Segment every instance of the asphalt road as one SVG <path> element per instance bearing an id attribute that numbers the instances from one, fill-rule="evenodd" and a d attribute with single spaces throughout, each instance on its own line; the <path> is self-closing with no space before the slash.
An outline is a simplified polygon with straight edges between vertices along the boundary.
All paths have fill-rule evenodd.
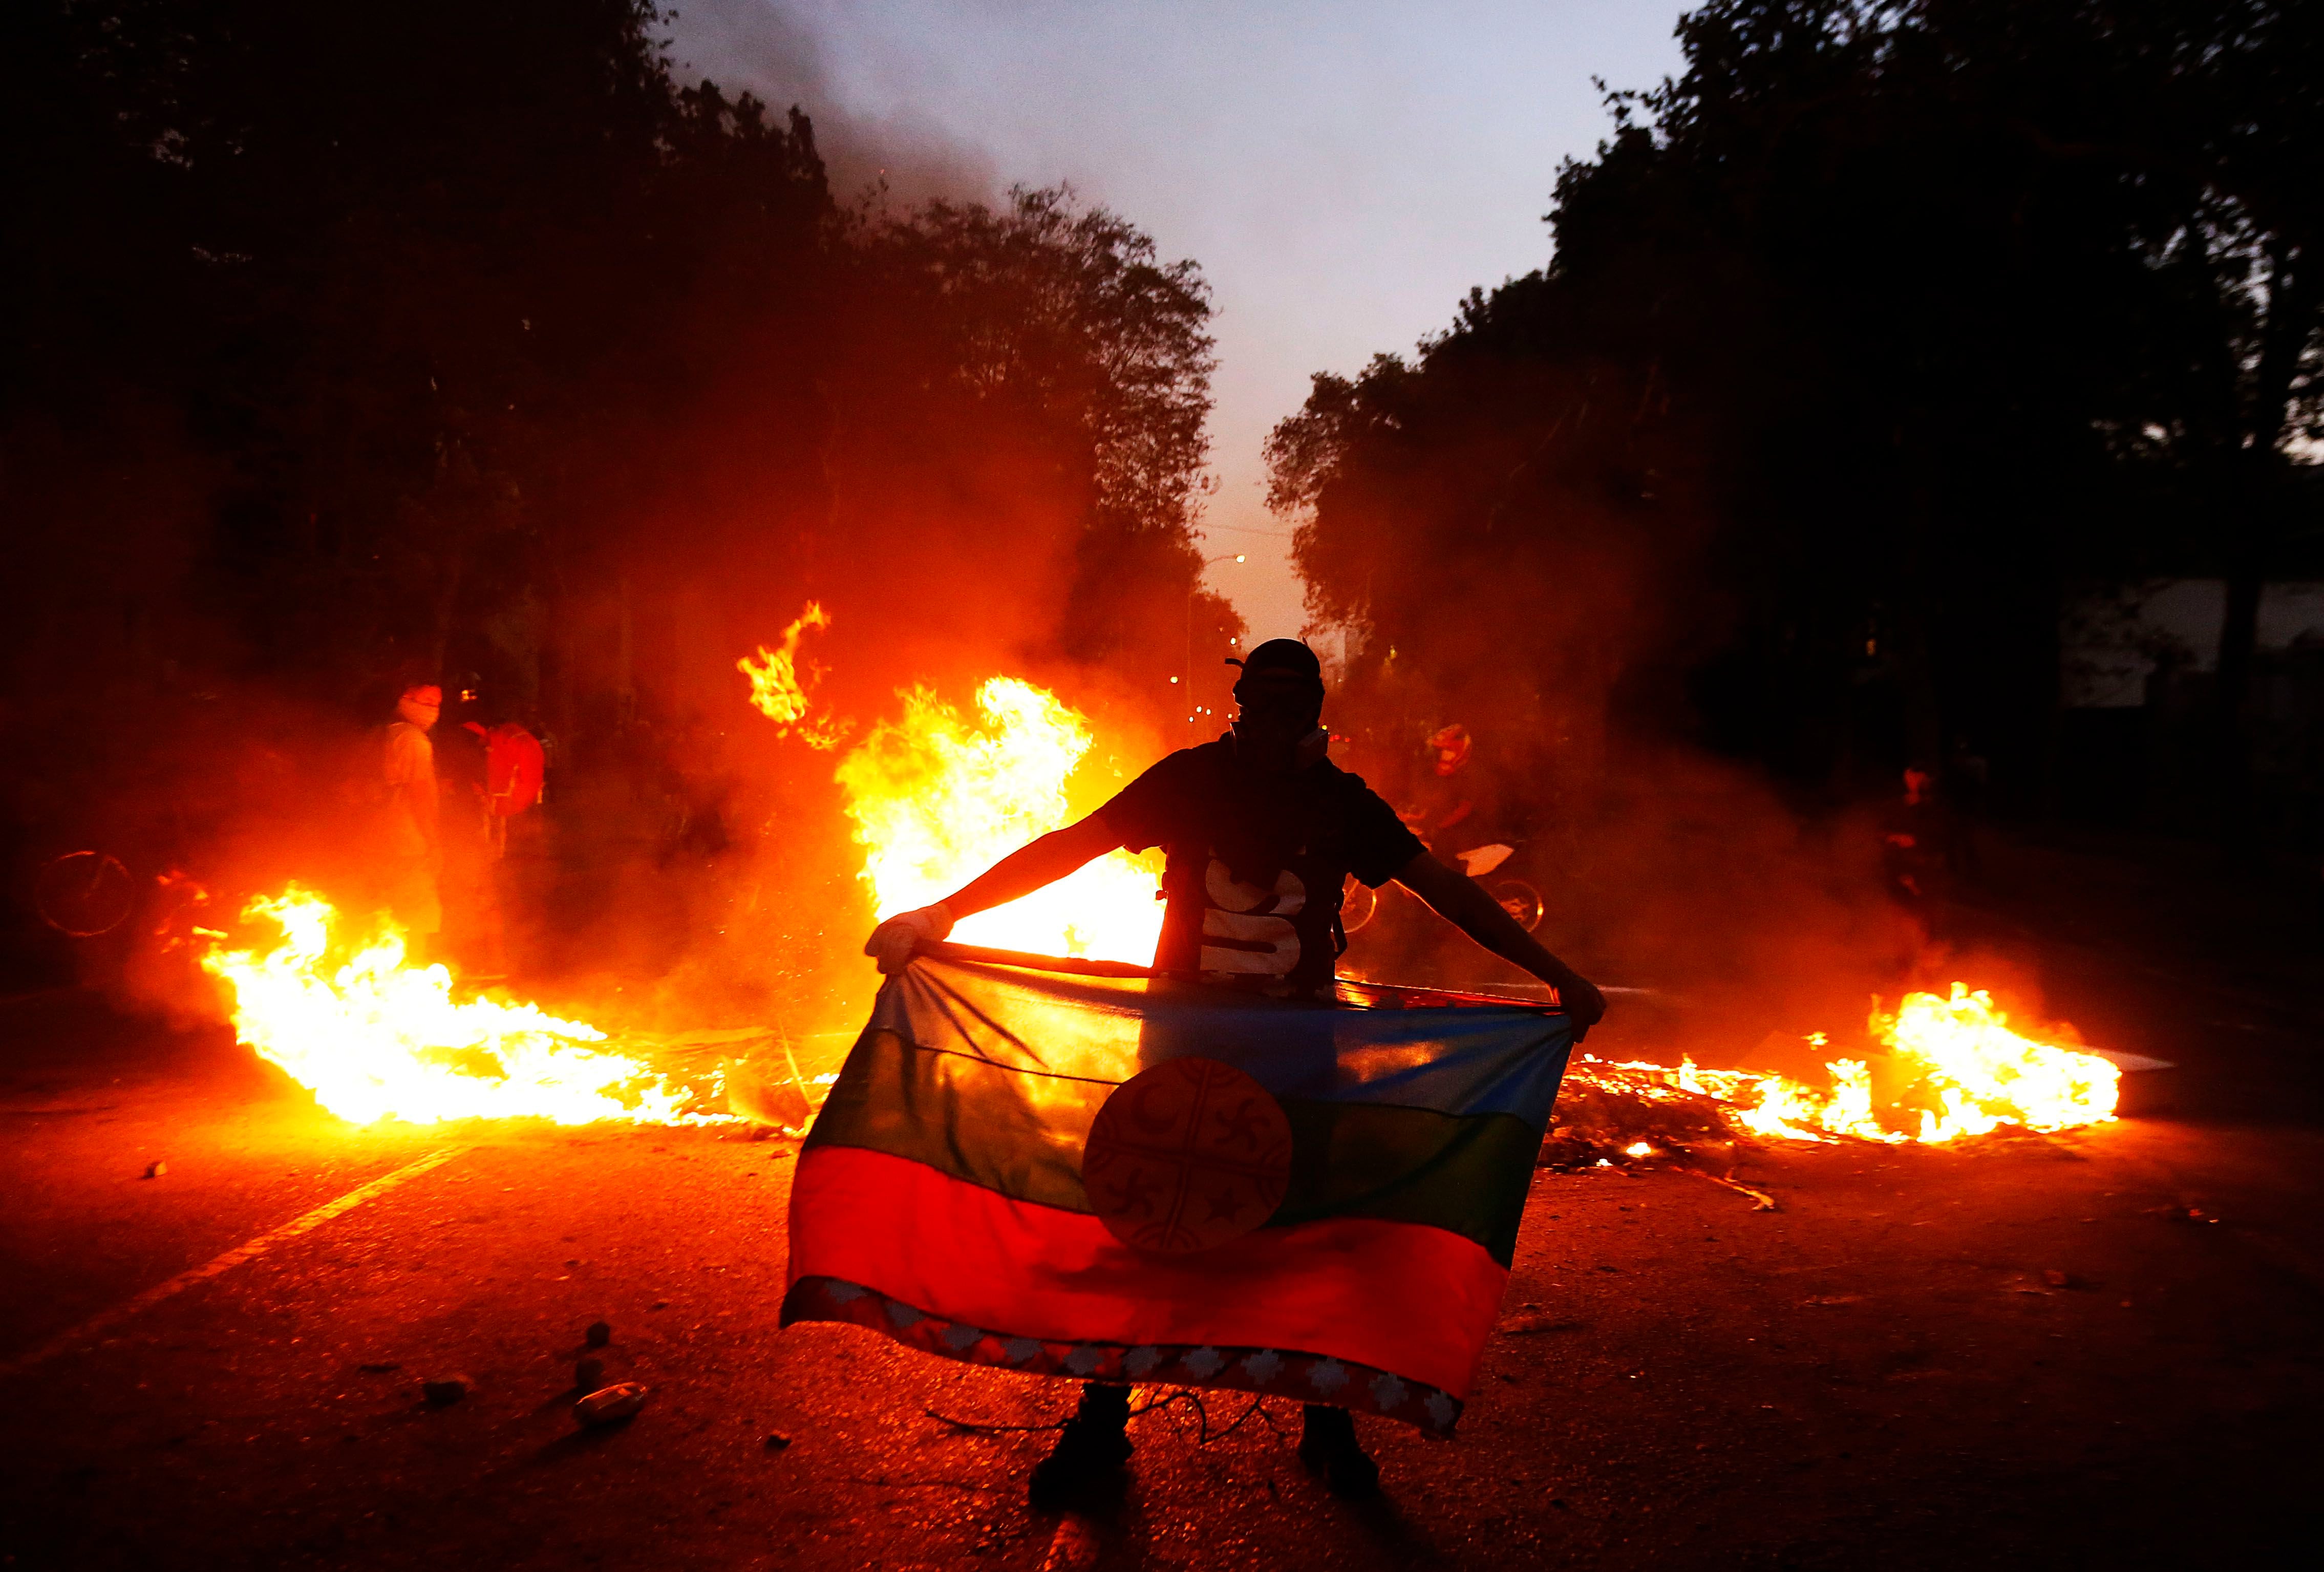
<path id="1" fill-rule="evenodd" d="M 1384 1421 L 1359 1421 L 1384 1465 L 1387 1500 L 1354 1507 L 1327 1497 L 1296 1459 L 1296 1406 L 1271 1401 L 1225 1437 L 1247 1399 L 1176 1402 L 1134 1420 L 1134 1483 L 1117 1510 L 1086 1521 L 1031 1512 L 1021 1478 L 1048 1438 L 947 1423 L 1038 1424 L 1063 1417 L 1072 1388 L 930 1360 L 850 1327 L 776 1328 L 793 1146 L 724 1129 L 345 1126 L 216 1031 L 175 1035 L 112 1018 L 78 994 L 0 1003 L 0 1566 L 32 1568 L 584 1567 L 1852 1567 L 2289 1565 L 2316 1531 L 2324 1284 L 2315 1202 L 2320 1138 L 2306 1127 L 2144 1117 L 2073 1137 L 1995 1142 L 1969 1151 L 1823 1150 L 1771 1154 L 1744 1170 L 1781 1211 L 1680 1172 L 1537 1175 L 1506 1308 L 1458 1439 L 1434 1442 Z M 623 1429 L 581 1432 L 569 1413 L 586 1326 L 609 1322 L 608 1375 L 652 1388 L 646 1411 Z M 71 1330 L 422 1158 L 444 1160 L 83 1337 Z M 457 1372 L 474 1383 L 458 1403 L 427 1407 L 420 1382 Z"/>

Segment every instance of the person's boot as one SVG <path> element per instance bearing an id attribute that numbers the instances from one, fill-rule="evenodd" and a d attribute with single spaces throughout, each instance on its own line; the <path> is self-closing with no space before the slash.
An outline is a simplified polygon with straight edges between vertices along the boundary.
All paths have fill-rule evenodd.
<path id="1" fill-rule="evenodd" d="M 1122 1468 L 1133 1448 L 1126 1434 L 1130 1392 L 1127 1386 L 1092 1382 L 1085 1384 L 1077 1412 L 1066 1421 L 1051 1452 L 1032 1472 L 1028 1492 L 1032 1506 L 1039 1510 L 1056 1510 L 1085 1503 L 1089 1498 L 1120 1484 Z"/>
<path id="2" fill-rule="evenodd" d="M 1364 1499 L 1379 1493 L 1379 1469 L 1376 1462 L 1364 1452 L 1357 1439 L 1350 1413 L 1340 1407 L 1305 1405 L 1302 1438 L 1297 1450 L 1302 1462 L 1312 1471 L 1322 1475 L 1329 1491 L 1346 1499 Z"/>

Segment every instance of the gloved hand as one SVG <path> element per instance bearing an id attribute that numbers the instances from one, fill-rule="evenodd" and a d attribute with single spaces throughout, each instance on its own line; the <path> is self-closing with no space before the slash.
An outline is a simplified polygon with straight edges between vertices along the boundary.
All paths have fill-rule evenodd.
<path id="1" fill-rule="evenodd" d="M 943 941 L 954 926 L 954 918 L 942 903 L 894 915 L 879 924 L 868 940 L 862 953 L 877 959 L 879 971 L 885 976 L 906 969 L 918 948 Z"/>
<path id="2" fill-rule="evenodd" d="M 1578 1045 L 1590 1029 L 1604 1018 L 1607 1011 L 1607 1002 L 1604 995 L 1593 984 L 1577 975 L 1558 985 L 1561 1003 L 1575 1028 L 1572 1040 Z"/>

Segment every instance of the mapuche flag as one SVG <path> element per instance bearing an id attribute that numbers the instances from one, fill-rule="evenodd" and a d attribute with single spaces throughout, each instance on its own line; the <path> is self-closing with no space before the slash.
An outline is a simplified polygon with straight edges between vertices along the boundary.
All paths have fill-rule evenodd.
<path id="1" fill-rule="evenodd" d="M 791 1197 L 789 1281 L 781 1319 L 853 1322 L 932 1354 L 1012 1370 L 1102 1380 L 1234 1388 L 1372 1411 L 1443 1434 L 1456 1422 L 1503 1293 L 1534 1163 L 1571 1047 L 1571 1022 L 1552 1009 L 1342 985 L 1337 1004 L 1286 1001 L 1105 964 L 1054 962 L 947 947 L 890 978 L 804 1144 Z"/>

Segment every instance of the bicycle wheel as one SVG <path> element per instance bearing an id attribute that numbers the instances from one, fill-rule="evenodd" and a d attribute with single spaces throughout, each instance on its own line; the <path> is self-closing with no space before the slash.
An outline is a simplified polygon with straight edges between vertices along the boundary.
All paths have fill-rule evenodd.
<path id="1" fill-rule="evenodd" d="M 109 931 L 126 920 L 134 907 L 135 883 L 123 863 L 110 855 L 85 850 L 60 855 L 43 865 L 35 879 L 36 904 L 43 920 L 57 929 L 75 938 L 93 938 Z"/>
<path id="2" fill-rule="evenodd" d="M 1545 904 L 1540 892 L 1523 879 L 1507 878 L 1491 882 L 1488 887 L 1490 894 L 1526 932 L 1531 933 L 1538 927 L 1545 912 Z"/>

